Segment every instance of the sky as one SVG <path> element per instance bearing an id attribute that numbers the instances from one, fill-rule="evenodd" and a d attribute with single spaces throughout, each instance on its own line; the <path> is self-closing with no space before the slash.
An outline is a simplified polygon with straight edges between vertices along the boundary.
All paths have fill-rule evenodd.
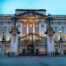
<path id="1" fill-rule="evenodd" d="M 66 15 L 66 0 L 0 0 L 0 14 L 14 14 L 15 13 L 15 9 L 46 9 L 47 11 L 47 13 L 54 14 L 62 15 Z"/>

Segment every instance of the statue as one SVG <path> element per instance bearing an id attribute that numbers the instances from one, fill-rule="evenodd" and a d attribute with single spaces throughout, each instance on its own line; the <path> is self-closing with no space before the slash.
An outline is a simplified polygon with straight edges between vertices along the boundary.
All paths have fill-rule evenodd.
<path id="1" fill-rule="evenodd" d="M 51 26 L 49 26 L 46 33 L 47 35 L 47 54 L 50 56 L 54 56 L 55 55 L 55 51 L 54 38 L 54 34 L 53 30 Z"/>
<path id="2" fill-rule="evenodd" d="M 15 54 L 13 55 L 18 55 L 18 38 L 19 40 L 18 34 L 20 33 L 16 25 L 16 19 L 14 17 L 15 21 L 14 19 L 14 25 L 12 27 L 11 32 L 10 30 L 11 36 L 11 47 L 10 45 L 11 49 L 11 53 Z"/>

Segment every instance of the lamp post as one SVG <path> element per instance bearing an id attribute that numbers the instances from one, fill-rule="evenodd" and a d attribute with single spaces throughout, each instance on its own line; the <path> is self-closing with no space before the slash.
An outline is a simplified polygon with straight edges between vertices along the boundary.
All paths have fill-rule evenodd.
<path id="1" fill-rule="evenodd" d="M 1 43 L 2 41 L 2 48 L 3 56 L 5 52 L 6 42 L 5 36 L 3 31 L 3 35 Z"/>
<path id="2" fill-rule="evenodd" d="M 34 54 L 34 48 L 33 37 L 33 32 L 32 34 L 32 54 Z"/>
<path id="3" fill-rule="evenodd" d="M 63 54 L 63 44 L 62 46 L 63 41 L 61 37 L 62 35 L 61 36 L 62 31 L 59 31 L 60 35 L 59 46 L 60 52 L 62 56 Z"/>

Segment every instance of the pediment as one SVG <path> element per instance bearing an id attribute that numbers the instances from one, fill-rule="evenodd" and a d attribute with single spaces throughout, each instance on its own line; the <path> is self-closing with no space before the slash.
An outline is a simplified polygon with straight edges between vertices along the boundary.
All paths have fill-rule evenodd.
<path id="1" fill-rule="evenodd" d="M 20 16 L 22 16 L 23 14 L 23 16 L 27 14 L 28 15 L 32 15 L 30 14 L 34 15 L 38 15 L 45 16 L 46 14 L 46 10 L 44 9 L 16 9 L 16 14 Z"/>
<path id="2" fill-rule="evenodd" d="M 41 16 L 46 16 L 42 14 L 37 12 L 32 11 L 28 11 L 23 13 L 18 14 L 18 16 L 36 16 L 34 15 Z"/>

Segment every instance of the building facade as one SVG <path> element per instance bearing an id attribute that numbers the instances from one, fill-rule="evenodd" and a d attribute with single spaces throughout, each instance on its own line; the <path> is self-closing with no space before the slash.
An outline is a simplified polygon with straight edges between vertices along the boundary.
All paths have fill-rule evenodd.
<path id="1" fill-rule="evenodd" d="M 40 9 L 36 10 L 32 9 L 34 10 L 26 9 L 16 9 L 15 14 L 11 15 L 0 15 L 0 43 L 2 48 L 4 46 L 6 51 L 4 52 L 12 52 L 10 51 L 15 52 L 16 50 L 16 53 L 20 53 L 23 52 L 24 49 L 26 53 L 32 52 L 31 51 L 33 47 L 35 53 L 37 50 L 38 49 L 40 53 L 45 53 L 43 54 L 47 53 L 47 34 L 44 33 L 48 30 L 47 29 L 49 24 L 49 19 L 48 21 L 49 15 L 48 16 L 45 9 Z M 60 34 L 62 38 L 65 39 L 64 35 L 66 34 L 66 15 L 51 15 L 50 24 L 53 29 L 55 33 L 56 34 L 54 34 L 56 39 L 59 40 Z M 3 32 L 4 32 L 5 38 L 4 45 L 3 43 L 3 39 L 2 41 L 3 36 Z M 16 29 L 14 28 L 17 28 L 19 32 L 19 34 L 18 34 Z M 59 45 L 56 43 L 58 43 L 57 41 L 55 42 L 54 40 L 55 44 Z M 63 44 L 65 48 L 65 41 Z M 56 37 L 57 35 L 57 39 Z"/>

